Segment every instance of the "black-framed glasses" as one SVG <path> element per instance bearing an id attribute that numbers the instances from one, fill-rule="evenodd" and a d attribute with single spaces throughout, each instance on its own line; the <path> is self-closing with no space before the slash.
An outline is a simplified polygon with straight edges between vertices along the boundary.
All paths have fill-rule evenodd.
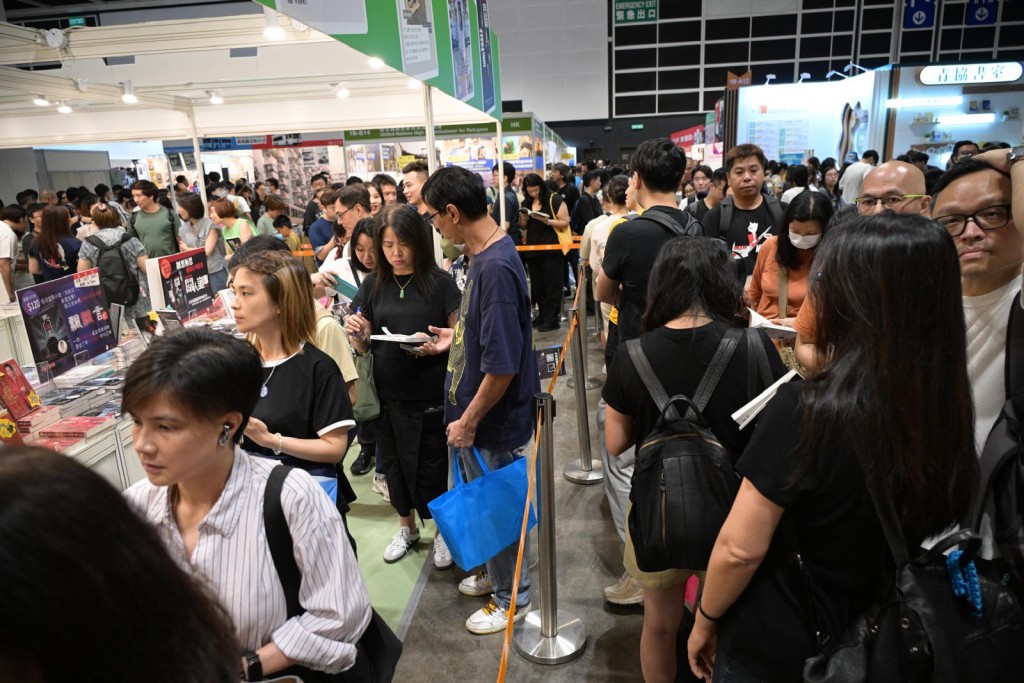
<path id="1" fill-rule="evenodd" d="M 947 230 L 951 236 L 956 237 L 960 235 L 965 231 L 968 220 L 972 220 L 979 228 L 986 231 L 1000 229 L 1009 223 L 1011 215 L 1011 205 L 1004 204 L 990 206 L 979 210 L 972 214 L 952 214 L 936 217 L 934 220 Z"/>
<path id="2" fill-rule="evenodd" d="M 438 229 L 436 224 L 435 224 L 434 220 L 442 211 L 440 210 L 428 216 L 424 219 L 428 226 L 436 230 Z"/>
<path id="3" fill-rule="evenodd" d="M 927 196 L 922 194 L 889 194 L 879 198 L 867 196 L 854 198 L 859 212 L 872 211 L 880 201 L 884 209 L 894 209 L 898 207 L 908 200 L 920 198 Z"/>
<path id="4" fill-rule="evenodd" d="M 343 216 L 354 208 L 355 204 L 351 207 L 348 207 L 343 211 L 336 213 L 335 221 L 340 223 Z"/>

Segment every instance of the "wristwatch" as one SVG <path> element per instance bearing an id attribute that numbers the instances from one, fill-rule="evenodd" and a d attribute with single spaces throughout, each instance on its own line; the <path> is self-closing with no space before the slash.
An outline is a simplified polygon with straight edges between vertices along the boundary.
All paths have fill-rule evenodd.
<path id="1" fill-rule="evenodd" d="M 246 651 L 245 654 L 247 673 L 245 681 L 261 681 L 265 677 L 263 676 L 262 663 L 259 654 L 254 651 Z"/>
<path id="2" fill-rule="evenodd" d="M 1018 146 L 1011 149 L 1008 154 L 1008 162 L 1011 167 L 1016 161 L 1024 159 L 1024 146 Z"/>

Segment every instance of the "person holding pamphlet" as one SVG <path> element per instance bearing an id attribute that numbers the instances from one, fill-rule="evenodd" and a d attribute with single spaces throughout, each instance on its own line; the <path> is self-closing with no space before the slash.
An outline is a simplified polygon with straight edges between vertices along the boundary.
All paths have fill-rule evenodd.
<path id="1" fill-rule="evenodd" d="M 427 504 L 448 489 L 448 452 L 444 421 L 443 397 L 448 354 L 424 356 L 411 338 L 399 337 L 400 342 L 380 340 L 380 335 L 419 335 L 425 344 L 429 327 L 454 328 L 461 296 L 452 278 L 434 263 L 430 228 L 413 207 L 391 204 L 381 211 L 374 241 L 376 249 L 374 272 L 364 279 L 351 305 L 356 312 L 345 320 L 356 353 L 374 352 L 373 376 L 382 410 L 376 424 L 377 445 L 382 455 L 391 502 L 399 516 L 400 527 L 384 554 L 385 562 L 396 562 L 421 538 L 415 522 L 416 511 L 423 520 L 431 517 Z M 440 534 L 434 539 L 434 566 L 443 569 L 452 565 L 452 558 Z"/>

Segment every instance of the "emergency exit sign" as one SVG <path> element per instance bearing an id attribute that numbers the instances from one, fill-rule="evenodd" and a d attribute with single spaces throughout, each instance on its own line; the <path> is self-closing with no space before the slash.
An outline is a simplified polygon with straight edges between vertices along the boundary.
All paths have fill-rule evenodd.
<path id="1" fill-rule="evenodd" d="M 635 124 L 631 124 L 631 130 L 644 130 L 645 124 L 641 123 L 633 123 Z"/>
<path id="2" fill-rule="evenodd" d="M 86 17 L 70 17 L 68 20 L 69 27 L 86 27 Z"/>

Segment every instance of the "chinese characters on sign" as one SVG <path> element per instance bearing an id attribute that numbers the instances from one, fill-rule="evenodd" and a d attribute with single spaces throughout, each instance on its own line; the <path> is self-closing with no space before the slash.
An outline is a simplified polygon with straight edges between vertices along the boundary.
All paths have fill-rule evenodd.
<path id="1" fill-rule="evenodd" d="M 614 0 L 613 11 L 615 25 L 658 21 L 658 0 Z"/>

